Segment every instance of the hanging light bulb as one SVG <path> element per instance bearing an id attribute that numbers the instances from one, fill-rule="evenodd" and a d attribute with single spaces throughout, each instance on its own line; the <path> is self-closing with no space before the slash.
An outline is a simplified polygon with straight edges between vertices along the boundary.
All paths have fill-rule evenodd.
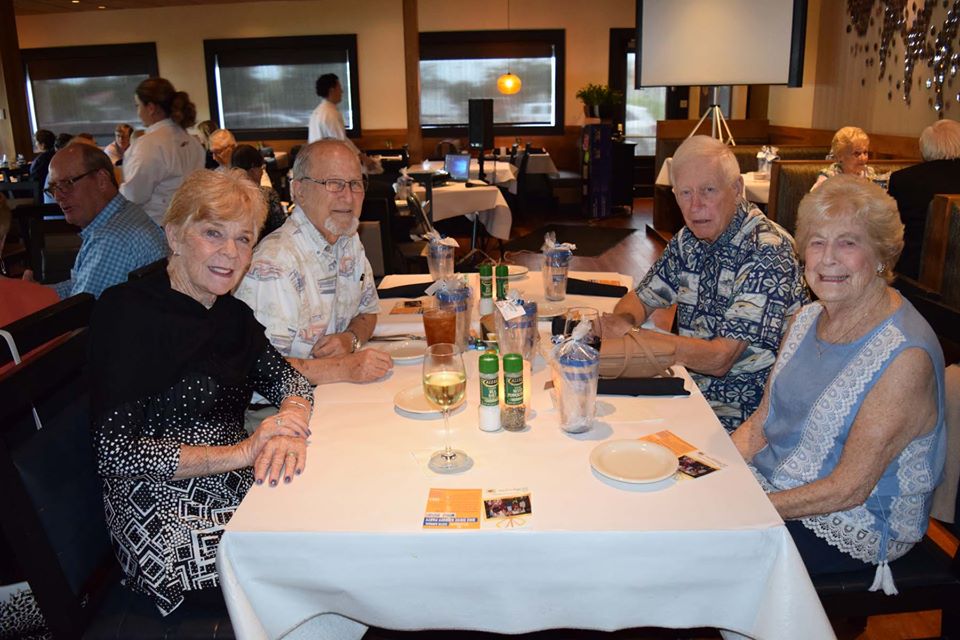
<path id="1" fill-rule="evenodd" d="M 519 77 L 508 70 L 506 73 L 498 77 L 497 82 L 497 88 L 500 93 L 507 95 L 512 95 L 518 93 L 521 89 L 522 83 Z M 507 0 L 507 31 L 510 31 L 510 0 Z"/>
<path id="2" fill-rule="evenodd" d="M 521 90 L 522 82 L 518 76 L 508 71 L 497 79 L 497 87 L 500 93 L 507 95 L 517 94 Z"/>

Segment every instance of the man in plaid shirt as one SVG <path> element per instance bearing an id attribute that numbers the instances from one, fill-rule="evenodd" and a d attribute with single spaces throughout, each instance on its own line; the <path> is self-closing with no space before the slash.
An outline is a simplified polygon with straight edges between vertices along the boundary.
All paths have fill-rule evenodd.
<path id="1" fill-rule="evenodd" d="M 129 272 L 167 256 L 168 251 L 164 233 L 144 212 L 142 208 L 120 195 L 111 159 L 97 147 L 85 144 L 70 144 L 55 155 L 50 164 L 50 182 L 46 190 L 60 205 L 68 222 L 80 227 L 82 243 L 69 279 L 52 286 L 61 299 L 87 291 L 97 297 L 108 287 L 126 281 Z M 24 278 L 33 278 L 28 270 Z"/>

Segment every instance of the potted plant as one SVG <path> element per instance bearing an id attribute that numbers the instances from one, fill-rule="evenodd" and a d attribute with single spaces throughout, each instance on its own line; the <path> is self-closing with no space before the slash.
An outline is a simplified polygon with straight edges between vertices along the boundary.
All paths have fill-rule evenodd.
<path id="1" fill-rule="evenodd" d="M 584 103 L 585 116 L 609 120 L 613 119 L 613 108 L 623 102 L 623 92 L 612 89 L 606 84 L 597 84 L 589 83 L 577 91 L 576 97 Z"/>

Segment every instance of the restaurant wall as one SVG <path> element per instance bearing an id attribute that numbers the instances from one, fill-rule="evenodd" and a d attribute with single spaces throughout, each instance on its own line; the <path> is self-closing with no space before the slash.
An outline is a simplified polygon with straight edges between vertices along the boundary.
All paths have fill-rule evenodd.
<path id="1" fill-rule="evenodd" d="M 565 124 L 572 126 L 583 124 L 582 104 L 575 98 L 576 90 L 588 83 L 608 83 L 610 28 L 635 28 L 635 0 L 594 0 L 587 2 L 576 0 L 488 0 L 480 4 L 466 0 L 418 0 L 420 31 L 438 31 L 506 29 L 508 6 L 510 11 L 509 24 L 510 29 L 566 29 L 565 94 L 564 98 Z"/>
<path id="2" fill-rule="evenodd" d="M 925 62 L 917 64 L 912 93 L 912 104 L 907 104 L 895 84 L 903 79 L 903 41 L 896 37 L 889 56 L 886 76 L 880 80 L 878 64 L 868 67 L 864 62 L 868 56 L 877 57 L 871 44 L 878 40 L 877 28 L 883 17 L 874 16 L 876 23 L 868 31 L 869 40 L 858 38 L 853 30 L 848 34 L 847 3 L 818 0 L 810 0 L 811 17 L 816 17 L 818 24 L 808 21 L 807 46 L 807 62 L 803 89 L 771 88 L 769 118 L 772 124 L 832 131 L 846 125 L 856 125 L 870 133 L 893 137 L 902 136 L 915 141 L 922 129 L 940 117 L 927 103 L 933 94 L 917 82 L 923 82 L 930 74 Z M 956 87 L 945 90 L 945 103 L 954 103 L 945 112 L 946 117 L 959 118 L 960 104 L 946 96 L 956 94 Z M 942 25 L 946 9 L 938 3 L 933 10 L 931 25 Z M 868 44 L 869 54 L 861 50 L 856 55 L 852 49 L 858 44 Z M 889 152 L 903 154 L 907 149 L 893 145 Z M 810 51 L 815 52 L 816 60 L 811 60 Z M 815 66 L 815 78 L 808 77 Z M 907 21 L 912 21 L 913 14 L 911 9 Z M 814 13 L 813 4 L 819 5 Z"/>
<path id="3" fill-rule="evenodd" d="M 821 0 L 808 0 L 807 27 L 805 41 L 805 60 L 802 87 L 790 88 L 783 86 L 771 86 L 769 91 L 768 118 L 772 124 L 796 127 L 813 127 L 813 109 L 817 77 L 818 46 L 820 31 Z"/>
<path id="4" fill-rule="evenodd" d="M 363 0 L 361 12 L 357 5 L 337 0 L 305 0 L 298 1 L 182 6 L 163 8 L 99 11 L 17 16 L 17 27 L 21 48 L 27 48 L 153 41 L 157 43 L 159 71 L 179 89 L 188 92 L 198 108 L 198 120 L 208 119 L 210 114 L 203 51 L 203 39 L 356 33 L 358 38 L 358 62 L 360 73 L 360 100 L 363 129 L 406 129 L 402 3 L 398 0 Z"/>
<path id="5" fill-rule="evenodd" d="M 197 106 L 199 120 L 209 119 L 210 108 L 207 94 L 202 41 L 206 39 L 349 33 L 357 33 L 360 76 L 360 100 L 364 130 L 397 130 L 406 128 L 402 4 L 400 0 L 368 0 L 351 4 L 336 0 L 306 0 L 298 1 L 231 4 L 17 16 L 17 27 L 21 48 L 27 48 L 156 41 L 161 74 L 189 93 Z M 634 0 L 595 0 L 589 4 L 574 0 L 525 0 L 510 2 L 510 27 L 520 29 L 566 28 L 565 125 L 576 125 L 582 123 L 582 108 L 574 96 L 576 89 L 589 82 L 604 83 L 608 80 L 609 29 L 634 26 Z M 491 0 L 480 5 L 466 0 L 419 0 L 420 31 L 506 29 L 508 0 Z"/>

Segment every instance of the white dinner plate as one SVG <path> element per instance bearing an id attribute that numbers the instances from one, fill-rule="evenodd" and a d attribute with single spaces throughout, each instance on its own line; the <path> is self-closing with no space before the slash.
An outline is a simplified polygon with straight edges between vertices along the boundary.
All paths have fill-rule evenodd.
<path id="1" fill-rule="evenodd" d="M 520 265 L 508 265 L 508 280 L 517 279 L 527 274 L 529 270 L 528 267 Z"/>
<path id="2" fill-rule="evenodd" d="M 422 361 L 427 347 L 426 340 L 403 340 L 401 341 L 383 341 L 377 342 L 373 348 L 383 351 L 389 354 L 396 363 L 410 363 Z"/>
<path id="3" fill-rule="evenodd" d="M 538 319 L 543 320 L 548 320 L 554 317 L 562 315 L 566 312 L 567 306 L 562 302 L 545 302 L 541 303 L 538 303 Z"/>
<path id="4" fill-rule="evenodd" d="M 394 398 L 394 403 L 397 408 L 407 413 L 421 415 L 440 415 L 442 412 L 428 401 L 424 394 L 422 385 L 418 385 L 404 390 L 397 393 Z M 464 403 L 463 399 L 460 403 L 451 408 L 451 412 L 460 407 Z"/>
<path id="5" fill-rule="evenodd" d="M 614 480 L 630 483 L 651 483 L 666 479 L 673 475 L 678 470 L 678 459 L 674 453 L 662 445 L 639 440 L 613 440 L 599 445 L 592 450 L 590 457 L 591 466 L 599 473 Z"/>

